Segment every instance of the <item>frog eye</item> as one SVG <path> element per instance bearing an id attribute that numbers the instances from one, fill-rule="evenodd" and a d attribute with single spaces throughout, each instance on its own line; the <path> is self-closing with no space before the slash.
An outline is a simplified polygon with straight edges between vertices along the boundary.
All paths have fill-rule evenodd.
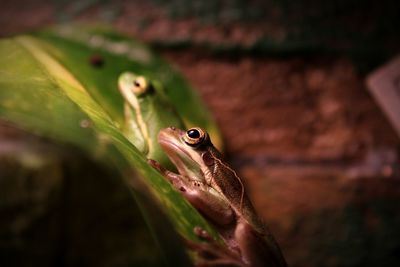
<path id="1" fill-rule="evenodd" d="M 132 89 L 135 95 L 140 95 L 147 91 L 148 87 L 147 79 L 142 76 L 138 76 L 133 82 L 133 89 Z"/>
<path id="2" fill-rule="evenodd" d="M 192 128 L 187 131 L 184 137 L 184 141 L 189 145 L 194 146 L 199 144 L 204 140 L 206 136 L 206 132 L 201 129 L 196 127 L 197 128 Z"/>

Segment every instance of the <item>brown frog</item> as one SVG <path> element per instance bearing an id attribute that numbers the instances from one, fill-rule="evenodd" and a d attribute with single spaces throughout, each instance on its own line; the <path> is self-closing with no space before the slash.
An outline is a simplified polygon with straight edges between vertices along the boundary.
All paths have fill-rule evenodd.
<path id="1" fill-rule="evenodd" d="M 161 130 L 158 136 L 158 141 L 162 148 L 176 167 L 179 174 L 174 173 L 165 169 L 155 161 L 149 160 L 150 164 L 159 171 L 172 183 L 174 187 L 182 193 L 189 202 L 215 226 L 225 241 L 229 250 L 219 256 L 214 255 L 207 266 L 213 266 L 212 261 L 216 264 L 223 264 L 231 266 L 265 266 L 282 267 L 287 265 L 276 242 L 257 215 L 246 193 L 242 182 L 233 169 L 223 160 L 222 156 L 212 144 L 208 134 L 200 128 L 192 128 L 186 131 L 172 127 Z M 198 234 L 207 237 L 207 233 L 196 228 Z M 215 254 L 220 249 L 213 245 Z"/>

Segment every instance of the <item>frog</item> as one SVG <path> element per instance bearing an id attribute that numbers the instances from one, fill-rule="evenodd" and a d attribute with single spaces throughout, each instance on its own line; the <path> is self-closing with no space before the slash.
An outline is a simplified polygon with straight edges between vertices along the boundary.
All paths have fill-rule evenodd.
<path id="1" fill-rule="evenodd" d="M 207 132 L 198 126 L 185 131 L 172 126 L 161 130 L 158 135 L 158 142 L 177 169 L 178 173 L 169 170 L 154 160 L 149 160 L 149 164 L 158 171 L 214 226 L 225 242 L 227 250 L 219 256 L 215 254 L 222 249 L 216 249 L 216 245 L 209 246 L 209 250 L 201 254 L 214 253 L 206 266 L 216 266 L 222 264 L 233 266 L 266 266 L 283 267 L 287 264 L 279 247 L 273 236 L 257 214 L 252 204 L 242 181 L 230 165 L 224 160 L 222 155 L 214 146 Z M 198 228 L 194 232 L 212 242 L 206 231 Z M 208 246 L 197 246 L 203 248 Z"/>
<path id="2" fill-rule="evenodd" d="M 173 105 L 168 98 L 161 83 L 156 80 L 151 80 L 146 76 L 129 71 L 120 74 L 118 80 L 118 88 L 123 98 L 123 111 L 124 117 L 123 122 L 120 128 L 125 137 L 148 158 L 153 158 L 171 167 L 171 163 L 163 153 L 157 140 L 159 130 L 168 126 L 172 125 L 176 127 L 184 127 L 183 121 L 176 111 Z"/>

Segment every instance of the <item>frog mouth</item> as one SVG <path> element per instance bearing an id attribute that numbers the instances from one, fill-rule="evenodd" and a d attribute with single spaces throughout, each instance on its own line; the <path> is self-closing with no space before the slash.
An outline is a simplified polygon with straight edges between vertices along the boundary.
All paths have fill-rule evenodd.
<path id="1" fill-rule="evenodd" d="M 195 180 L 203 181 L 204 180 L 201 168 L 197 161 L 193 159 L 190 153 L 183 147 L 182 142 L 179 138 L 171 135 L 160 132 L 158 139 L 160 145 L 169 158 L 178 170 L 179 174 L 188 178 L 188 179 Z"/>

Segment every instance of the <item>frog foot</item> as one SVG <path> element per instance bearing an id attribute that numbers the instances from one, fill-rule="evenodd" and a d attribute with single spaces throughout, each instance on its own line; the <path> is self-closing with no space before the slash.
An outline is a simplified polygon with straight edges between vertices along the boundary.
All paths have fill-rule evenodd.
<path id="1" fill-rule="evenodd" d="M 208 242 L 203 242 L 199 243 L 188 240 L 183 240 L 188 248 L 196 253 L 197 259 L 195 266 L 198 267 L 215 267 L 219 266 L 230 267 L 248 267 L 237 254 L 230 250 L 226 247 L 218 243 L 210 236 L 208 232 L 199 226 L 196 226 L 193 230 L 196 235 Z"/>
<path id="2" fill-rule="evenodd" d="M 213 240 L 209 233 L 206 230 L 199 226 L 196 226 L 193 230 L 194 233 L 199 237 L 207 241 L 208 241 L 212 242 Z"/>

